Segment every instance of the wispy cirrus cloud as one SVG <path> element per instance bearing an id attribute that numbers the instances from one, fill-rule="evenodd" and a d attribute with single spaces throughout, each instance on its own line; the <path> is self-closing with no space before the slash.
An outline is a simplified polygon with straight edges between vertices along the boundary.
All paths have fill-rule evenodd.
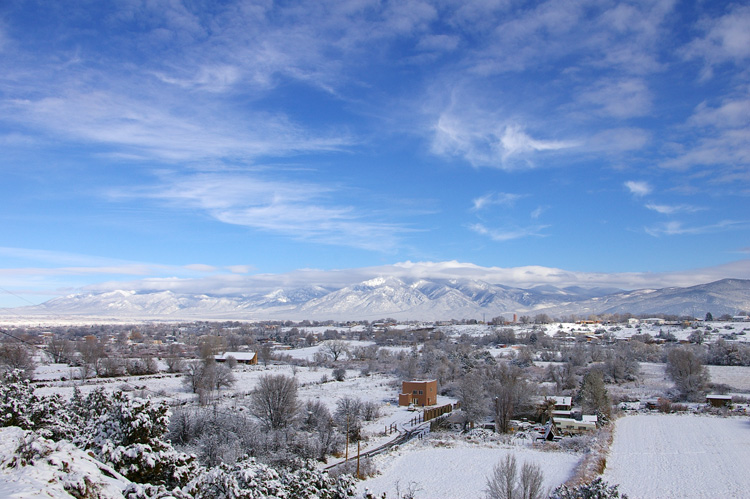
<path id="1" fill-rule="evenodd" d="M 110 192 L 111 199 L 146 198 L 163 201 L 176 208 L 199 208 L 218 221 L 284 235 L 301 240 L 381 251 L 392 251 L 399 243 L 399 237 L 410 231 L 405 226 L 393 223 L 374 221 L 358 208 L 351 205 L 344 205 L 334 201 L 341 192 L 337 186 L 262 178 L 256 174 L 231 172 L 185 174 L 163 173 L 161 184 L 149 187 L 114 189 Z"/>
<path id="2" fill-rule="evenodd" d="M 702 207 L 695 206 L 682 204 L 678 205 L 668 205 L 651 203 L 647 203 L 645 207 L 650 210 L 655 211 L 662 214 L 668 215 L 672 215 L 682 213 L 694 213 L 706 210 L 706 208 Z"/>
<path id="3" fill-rule="evenodd" d="M 433 153 L 444 156 L 462 158 L 474 166 L 487 166 L 510 170 L 521 168 L 529 168 L 534 166 L 533 157 L 535 153 L 561 150 L 576 147 L 579 143 L 575 141 L 547 140 L 532 137 L 521 125 L 515 123 L 505 124 L 495 121 L 491 116 L 479 114 L 474 115 L 462 113 L 444 112 L 438 117 L 434 127 L 431 148 Z"/>
<path id="4" fill-rule="evenodd" d="M 537 225 L 525 227 L 501 228 L 490 228 L 481 223 L 476 223 L 469 226 L 470 230 L 487 237 L 496 242 L 502 242 L 529 237 L 545 237 L 542 231 L 550 226 L 548 225 Z"/>
<path id="5" fill-rule="evenodd" d="M 253 158 L 264 155 L 285 155 L 305 152 L 339 150 L 352 143 L 350 137 L 318 134 L 295 124 L 282 115 L 260 113 L 240 118 L 217 121 L 214 114 L 219 110 L 210 103 L 196 115 L 173 110 L 163 103 L 154 103 L 151 98 L 133 98 L 127 94 L 114 93 L 109 91 L 97 91 L 88 93 L 74 92 L 58 96 L 38 99 L 18 99 L 7 102 L 1 107 L 8 113 L 12 113 L 16 121 L 45 130 L 52 134 L 92 143 L 107 144 L 148 159 L 175 161 L 194 161 L 211 158 L 234 157 Z"/>
<path id="6" fill-rule="evenodd" d="M 488 207 L 496 205 L 512 206 L 514 203 L 525 196 L 521 194 L 505 193 L 500 192 L 498 193 L 489 193 L 472 200 L 472 210 L 477 211 L 482 210 Z"/>
<path id="7" fill-rule="evenodd" d="M 689 235 L 697 235 L 721 232 L 729 230 L 745 229 L 750 226 L 750 222 L 746 221 L 723 220 L 713 224 L 697 226 L 686 226 L 683 222 L 673 221 L 659 224 L 645 228 L 646 233 L 655 237 L 664 236 Z"/>

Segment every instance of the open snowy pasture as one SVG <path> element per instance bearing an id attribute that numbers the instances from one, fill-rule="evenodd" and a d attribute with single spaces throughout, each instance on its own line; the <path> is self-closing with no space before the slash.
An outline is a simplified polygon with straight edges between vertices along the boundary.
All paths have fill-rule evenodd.
<path id="1" fill-rule="evenodd" d="M 647 397 L 655 396 L 659 393 L 665 392 L 673 387 L 674 383 L 670 380 L 665 371 L 666 365 L 662 363 L 640 363 L 641 373 L 639 383 L 631 383 L 626 386 L 631 394 Z M 707 365 L 711 382 L 717 384 L 725 384 L 729 386 L 731 393 L 745 394 L 750 393 L 750 366 L 719 366 Z"/>
<path id="2" fill-rule="evenodd" d="M 620 491 L 627 494 L 631 499 L 646 498 L 746 498 L 750 489 L 750 475 L 747 471 L 750 460 L 750 419 L 744 417 L 726 418 L 692 415 L 642 415 L 625 416 L 616 422 L 613 445 L 608 456 L 604 479 L 613 484 L 620 484 Z"/>
<path id="3" fill-rule="evenodd" d="M 711 382 L 718 384 L 725 384 L 731 387 L 731 393 L 750 393 L 750 366 L 715 366 L 711 365 L 707 367 L 711 378 Z"/>
<path id="4" fill-rule="evenodd" d="M 368 489 L 377 495 L 387 492 L 387 497 L 397 497 L 397 487 L 402 495 L 407 489 L 416 490 L 414 498 L 445 499 L 477 498 L 483 497 L 487 478 L 492 472 L 494 467 L 509 454 L 515 455 L 519 467 L 528 462 L 540 465 L 544 475 L 544 487 L 551 489 L 561 484 L 571 477 L 580 459 L 578 455 L 560 452 L 544 452 L 522 446 L 514 447 L 487 444 L 479 445 L 459 440 L 444 440 L 430 438 L 410 442 L 391 452 L 378 456 L 374 460 L 380 474 L 358 483 L 360 493 Z"/>

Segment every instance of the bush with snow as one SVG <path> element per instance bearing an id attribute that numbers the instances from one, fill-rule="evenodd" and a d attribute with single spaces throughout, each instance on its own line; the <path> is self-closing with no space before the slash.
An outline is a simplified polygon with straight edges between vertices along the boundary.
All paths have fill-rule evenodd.
<path id="1" fill-rule="evenodd" d="M 618 490 L 618 485 L 610 485 L 601 478 L 597 478 L 589 483 L 570 487 L 563 485 L 555 489 L 549 497 L 549 499 L 626 499 L 629 497 L 624 494 L 621 496 Z"/>

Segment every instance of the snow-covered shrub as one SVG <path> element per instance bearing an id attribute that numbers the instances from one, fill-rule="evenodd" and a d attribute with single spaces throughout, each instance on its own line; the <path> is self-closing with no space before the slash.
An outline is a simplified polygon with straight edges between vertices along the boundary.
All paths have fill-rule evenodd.
<path id="1" fill-rule="evenodd" d="M 172 488 L 186 484 L 196 469 L 195 456 L 177 452 L 166 439 L 170 415 L 166 402 L 156 404 L 148 400 L 132 399 L 121 391 L 110 395 L 101 390 L 96 390 L 84 397 L 76 390 L 68 406 L 70 420 L 81 426 L 73 441 L 83 449 L 90 450 L 101 460 L 112 465 L 117 471 L 133 482 L 167 486 Z"/>
<path id="2" fill-rule="evenodd" d="M 65 409 L 65 405 L 59 395 L 54 395 L 50 397 L 40 397 L 35 394 L 29 383 L 20 370 L 14 370 L 3 374 L 0 385 L 0 427 L 16 426 L 23 429 L 37 431 L 43 436 L 55 440 L 71 437 L 76 426 Z"/>
<path id="3" fill-rule="evenodd" d="M 130 483 L 123 491 L 122 495 L 127 499 L 194 499 L 190 495 L 177 488 L 170 490 L 162 485 L 157 486 L 149 484 L 142 484 Z"/>
<path id="4" fill-rule="evenodd" d="M 282 480 L 289 498 L 310 499 L 338 499 L 355 496 L 354 478 L 349 475 L 341 475 L 337 477 L 333 477 L 326 472 L 316 469 L 312 461 L 298 462 L 293 470 L 282 475 Z"/>
<path id="5" fill-rule="evenodd" d="M 340 382 L 344 381 L 344 380 L 346 376 L 346 369 L 345 369 L 341 367 L 337 367 L 339 368 L 335 368 L 332 372 L 332 375 L 335 380 Z"/>
<path id="6" fill-rule="evenodd" d="M 253 458 L 248 458 L 231 465 L 223 464 L 213 468 L 207 469 L 189 483 L 186 489 L 195 499 L 264 499 L 270 497 L 286 498 L 279 474 L 276 470 L 263 464 L 256 463 Z"/>
<path id="7" fill-rule="evenodd" d="M 38 398 L 34 394 L 28 380 L 23 379 L 21 370 L 12 370 L 2 375 L 2 382 L 0 385 L 0 427 L 16 426 L 30 431 L 34 427 L 33 416 L 28 409 L 38 402 Z"/>
<path id="8" fill-rule="evenodd" d="M 292 470 L 283 469 L 278 470 L 257 462 L 252 458 L 246 458 L 230 466 L 225 464 L 206 470 L 193 480 L 184 490 L 198 499 L 264 499 L 269 498 L 290 499 L 341 499 L 355 496 L 354 479 L 347 475 L 334 478 L 326 472 L 317 470 L 312 462 L 297 462 Z"/>
<path id="9" fill-rule="evenodd" d="M 589 483 L 571 487 L 563 485 L 555 489 L 548 498 L 551 499 L 627 499 L 628 496 L 624 494 L 621 496 L 618 490 L 618 485 L 610 485 L 600 478 L 598 478 Z"/>

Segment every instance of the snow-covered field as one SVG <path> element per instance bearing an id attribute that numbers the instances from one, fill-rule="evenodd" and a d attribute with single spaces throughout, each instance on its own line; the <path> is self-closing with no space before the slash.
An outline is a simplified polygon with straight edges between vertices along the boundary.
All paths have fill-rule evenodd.
<path id="1" fill-rule="evenodd" d="M 544 473 L 544 487 L 551 489 L 561 484 L 571 477 L 580 458 L 578 455 L 560 452 L 544 452 L 522 446 L 512 447 L 495 444 L 474 444 L 455 439 L 445 441 L 433 438 L 417 440 L 404 445 L 399 449 L 375 458 L 375 463 L 381 474 L 358 483 L 358 488 L 362 493 L 366 488 L 378 495 L 386 492 L 388 497 L 397 497 L 397 487 L 402 494 L 410 488 L 416 491 L 415 498 L 444 499 L 478 498 L 483 497 L 487 478 L 495 466 L 509 454 L 516 456 L 519 468 L 525 461 L 539 465 Z"/>
<path id="2" fill-rule="evenodd" d="M 614 439 L 607 462 L 604 479 L 613 484 L 620 483 L 620 491 L 627 494 L 631 499 L 646 498 L 680 498 L 687 499 L 710 498 L 747 498 L 750 493 L 750 474 L 747 467 L 750 462 L 750 418 L 743 417 L 725 418 L 691 415 L 648 415 L 629 416 L 619 419 L 616 423 Z"/>

